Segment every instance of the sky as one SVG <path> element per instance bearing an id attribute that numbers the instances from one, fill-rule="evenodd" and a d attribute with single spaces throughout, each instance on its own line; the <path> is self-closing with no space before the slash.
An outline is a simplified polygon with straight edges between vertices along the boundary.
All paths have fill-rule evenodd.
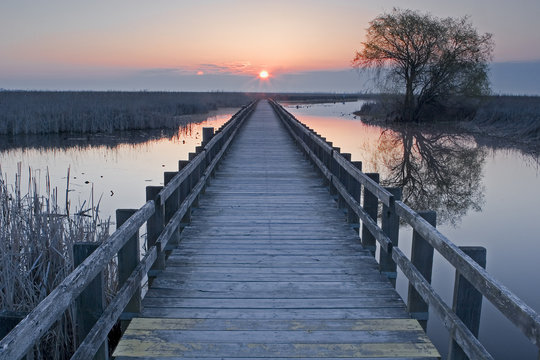
<path id="1" fill-rule="evenodd" d="M 357 92 L 372 91 L 364 75 L 351 68 L 351 60 L 365 38 L 365 31 L 374 17 L 395 7 L 426 11 L 438 17 L 459 17 L 467 15 L 480 32 L 492 32 L 495 42 L 492 76 L 494 90 L 507 93 L 540 94 L 540 23 L 537 18 L 540 11 L 540 0 L 456 0 L 452 1 L 416 0 L 331 0 L 200 0 L 196 1 L 180 0 L 100 0 L 84 1 L 62 0 L 0 0 L 0 89 L 102 90 L 265 91 L 304 91 Z M 256 76 L 263 70 L 269 71 L 270 77 L 263 81 Z"/>

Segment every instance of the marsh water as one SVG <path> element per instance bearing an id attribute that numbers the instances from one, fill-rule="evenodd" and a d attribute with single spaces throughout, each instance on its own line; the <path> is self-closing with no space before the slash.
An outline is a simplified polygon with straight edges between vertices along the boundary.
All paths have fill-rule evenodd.
<path id="1" fill-rule="evenodd" d="M 415 210 L 436 210 L 438 220 L 437 228 L 458 246 L 481 246 L 487 248 L 487 270 L 535 310 L 540 312 L 540 262 L 537 257 L 540 247 L 540 169 L 538 157 L 507 147 L 500 141 L 476 135 L 471 135 L 454 128 L 430 127 L 404 127 L 391 130 L 365 124 L 351 113 L 360 108 L 361 102 L 356 103 L 318 104 L 303 105 L 289 104 L 285 107 L 301 121 L 325 137 L 344 152 L 352 154 L 352 160 L 362 161 L 364 172 L 378 172 L 384 185 L 402 187 L 404 200 Z M 537 351 L 519 331 L 488 302 L 484 299 L 479 334 L 481 341 L 496 359 L 536 359 Z M 451 307 L 455 272 L 445 259 L 435 254 L 432 285 Z M 448 334 L 435 313 L 430 313 L 427 332 L 444 357 L 448 349 Z M 399 247 L 410 256 L 412 232 L 408 226 L 401 226 Z M 407 299 L 407 282 L 402 274 L 398 274 L 397 288 L 402 298 Z"/>
<path id="2" fill-rule="evenodd" d="M 21 187 L 24 192 L 30 178 L 37 179 L 39 193 L 45 192 L 47 172 L 52 186 L 58 189 L 58 204 L 64 209 L 66 187 L 69 191 L 70 211 L 76 211 L 88 209 L 93 200 L 94 205 L 99 204 L 100 219 L 110 218 L 114 223 L 114 215 L 117 208 L 130 209 L 137 209 L 145 203 L 145 187 L 163 185 L 165 171 L 178 171 L 178 160 L 188 160 L 189 151 L 193 153 L 202 140 L 202 127 L 220 128 L 238 109 L 227 108 L 211 112 L 206 115 L 194 115 L 191 122 L 177 129 L 157 131 L 141 131 L 88 136 L 16 137 L 0 137 L 0 167 L 5 182 L 14 185 L 16 173 L 21 172 Z"/>
<path id="3" fill-rule="evenodd" d="M 360 108 L 361 102 L 347 103 L 302 105 L 286 104 L 286 108 L 298 118 L 347 153 L 352 153 L 352 160 L 362 160 L 364 172 L 379 172 L 384 185 L 403 187 L 405 201 L 416 210 L 429 209 L 437 211 L 439 230 L 459 246 L 484 246 L 487 250 L 487 270 L 533 308 L 540 312 L 540 263 L 537 259 L 540 248 L 540 211 L 537 204 L 540 200 L 540 170 L 538 158 L 504 146 L 493 140 L 471 135 L 452 129 L 431 129 L 405 128 L 390 130 L 365 124 L 351 113 Z M 202 127 L 219 127 L 235 112 L 233 108 L 212 113 L 196 122 L 173 131 L 141 132 L 85 137 L 0 138 L 0 165 L 5 182 L 13 183 L 16 172 L 21 171 L 23 188 L 30 174 L 38 179 L 38 186 L 44 189 L 47 171 L 53 186 L 57 186 L 60 194 L 65 194 L 69 169 L 69 195 L 71 206 L 87 208 L 93 194 L 95 204 L 100 199 L 101 217 L 113 217 L 116 208 L 138 208 L 145 203 L 145 185 L 163 185 L 163 172 L 178 170 L 178 160 L 185 159 L 201 141 Z M 536 359 L 536 350 L 516 328 L 484 300 L 480 331 L 480 340 L 496 358 Z M 434 255 L 433 286 L 451 306 L 454 277 L 454 271 L 441 256 Z M 448 334 L 435 314 L 430 314 L 428 333 L 444 356 L 448 348 Z M 408 256 L 410 252 L 411 230 L 403 225 L 400 234 L 400 247 Z M 398 274 L 397 290 L 406 299 L 407 283 L 403 276 Z"/>

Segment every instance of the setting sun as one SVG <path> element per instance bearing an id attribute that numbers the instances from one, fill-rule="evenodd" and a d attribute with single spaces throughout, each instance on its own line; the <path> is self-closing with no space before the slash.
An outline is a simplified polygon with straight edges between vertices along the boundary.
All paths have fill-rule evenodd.
<path id="1" fill-rule="evenodd" d="M 265 70 L 262 70 L 259 74 L 259 78 L 263 79 L 267 79 L 269 77 L 269 73 Z"/>

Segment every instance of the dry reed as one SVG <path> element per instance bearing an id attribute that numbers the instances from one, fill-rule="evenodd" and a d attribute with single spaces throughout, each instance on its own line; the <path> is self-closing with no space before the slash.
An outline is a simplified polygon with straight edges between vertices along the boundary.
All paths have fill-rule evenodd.
<path id="1" fill-rule="evenodd" d="M 69 198 L 63 206 L 58 205 L 58 189 L 51 189 L 48 173 L 46 177 L 46 189 L 44 194 L 39 194 L 36 177 L 29 176 L 28 190 L 24 191 L 21 181 L 21 169 L 20 165 L 14 184 L 9 185 L 5 182 L 0 169 L 0 310 L 6 312 L 17 312 L 28 313 L 54 289 L 73 269 L 73 244 L 77 242 L 102 242 L 109 234 L 109 220 L 103 221 L 99 218 L 99 202 L 95 207 L 91 199 L 89 209 L 81 208 L 71 216 Z M 68 359 L 75 348 L 76 321 L 74 307 L 70 307 L 61 320 L 57 322 L 34 348 L 34 356 L 39 359 Z M 109 281 L 111 287 L 114 283 Z"/>
<path id="2" fill-rule="evenodd" d="M 203 113 L 222 107 L 237 107 L 248 104 L 252 97 L 242 93 L 210 92 L 206 93 L 170 92 L 61 92 L 39 91 L 0 91 L 0 135 L 54 134 L 65 133 L 109 133 L 128 130 L 176 128 L 185 122 L 183 115 Z"/>

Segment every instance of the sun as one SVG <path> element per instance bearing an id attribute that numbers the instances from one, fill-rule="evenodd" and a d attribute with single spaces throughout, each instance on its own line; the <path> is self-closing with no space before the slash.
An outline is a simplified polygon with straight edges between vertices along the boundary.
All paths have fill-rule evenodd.
<path id="1" fill-rule="evenodd" d="M 267 79 L 269 77 L 269 73 L 265 70 L 262 70 L 259 74 L 259 78 L 262 79 Z"/>

